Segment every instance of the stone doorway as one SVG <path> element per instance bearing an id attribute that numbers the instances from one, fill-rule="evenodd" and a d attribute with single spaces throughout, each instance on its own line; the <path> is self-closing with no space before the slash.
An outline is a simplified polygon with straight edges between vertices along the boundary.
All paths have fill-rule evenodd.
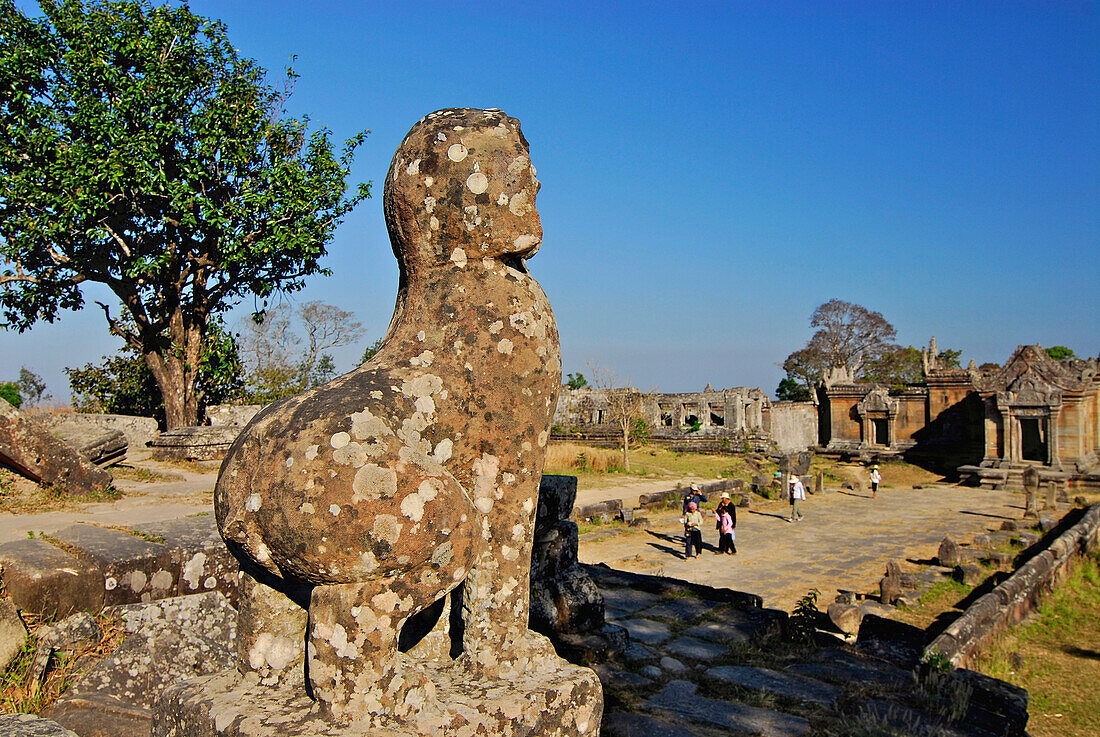
<path id="1" fill-rule="evenodd" d="M 886 446 L 890 446 L 889 427 L 889 420 L 886 418 L 871 418 L 872 440 L 872 444 L 877 445 Z"/>
<path id="2" fill-rule="evenodd" d="M 1039 418 L 1019 418 L 1021 445 L 1021 456 L 1023 461 L 1035 461 L 1046 463 L 1048 459 L 1048 454 L 1045 421 Z"/>

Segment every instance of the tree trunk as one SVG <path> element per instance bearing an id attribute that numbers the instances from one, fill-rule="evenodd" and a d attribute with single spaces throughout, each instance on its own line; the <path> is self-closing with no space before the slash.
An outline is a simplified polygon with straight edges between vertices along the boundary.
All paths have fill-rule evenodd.
<path id="1" fill-rule="evenodd" d="M 623 459 L 624 471 L 629 472 L 630 470 L 629 455 L 629 428 L 624 426 L 623 429 Z"/>
<path id="2" fill-rule="evenodd" d="M 203 337 L 200 323 L 185 325 L 181 315 L 177 314 L 171 320 L 169 331 L 172 342 L 168 343 L 159 336 L 157 340 L 144 344 L 143 354 L 160 390 L 165 411 L 166 428 L 170 430 L 179 427 L 199 425 L 199 394 L 197 384 Z"/>

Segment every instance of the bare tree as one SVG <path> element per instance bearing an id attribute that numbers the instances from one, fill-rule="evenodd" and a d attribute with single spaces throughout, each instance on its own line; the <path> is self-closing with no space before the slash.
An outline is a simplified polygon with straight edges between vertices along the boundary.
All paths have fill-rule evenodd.
<path id="1" fill-rule="evenodd" d="M 614 372 L 590 365 L 591 379 L 590 385 L 600 390 L 607 402 L 611 421 L 621 434 L 623 465 L 625 471 L 630 471 L 629 449 L 631 440 L 639 425 L 639 420 L 644 423 L 642 395 L 637 388 L 626 386 L 620 386 Z"/>
<path id="2" fill-rule="evenodd" d="M 240 339 L 240 350 L 248 375 L 247 381 L 255 401 L 264 402 L 291 395 L 325 382 L 335 374 L 335 364 L 326 350 L 352 344 L 364 335 L 365 330 L 353 313 L 319 301 L 309 301 L 292 310 L 288 305 L 280 305 L 265 311 L 258 319 L 243 321 Z M 295 328 L 299 327 L 305 336 L 304 341 Z"/>
<path id="3" fill-rule="evenodd" d="M 843 369 L 857 381 L 865 374 L 869 365 L 881 360 L 884 354 L 900 350 L 893 342 L 897 331 L 879 312 L 869 310 L 862 306 L 833 298 L 815 309 L 811 317 L 810 326 L 817 329 L 805 346 L 789 355 L 782 365 L 788 377 L 802 383 L 809 389 L 832 368 Z"/>

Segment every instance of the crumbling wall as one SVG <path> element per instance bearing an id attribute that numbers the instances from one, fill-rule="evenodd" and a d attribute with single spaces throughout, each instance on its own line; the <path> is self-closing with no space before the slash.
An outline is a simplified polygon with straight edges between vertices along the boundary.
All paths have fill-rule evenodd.
<path id="1" fill-rule="evenodd" d="M 765 428 L 780 451 L 786 453 L 803 451 L 817 444 L 818 428 L 818 408 L 810 402 L 783 402 L 773 402 L 765 414 Z"/>

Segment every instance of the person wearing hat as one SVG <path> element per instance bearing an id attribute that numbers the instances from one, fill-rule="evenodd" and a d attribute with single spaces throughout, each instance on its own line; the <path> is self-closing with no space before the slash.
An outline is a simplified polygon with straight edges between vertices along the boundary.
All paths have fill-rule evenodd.
<path id="1" fill-rule="evenodd" d="M 692 483 L 689 488 L 688 494 L 685 496 L 683 504 L 683 513 L 686 514 L 688 505 L 691 502 L 695 502 L 697 507 L 701 507 L 702 503 L 707 501 L 707 497 L 701 493 L 699 485 L 695 483 Z"/>
<path id="2" fill-rule="evenodd" d="M 736 506 L 732 503 L 728 492 L 723 492 L 720 502 L 715 510 L 716 524 L 719 534 L 719 544 L 717 554 L 736 554 L 735 539 L 736 513 Z"/>
<path id="3" fill-rule="evenodd" d="M 696 502 L 692 501 L 687 504 L 687 510 L 684 517 L 686 533 L 685 538 L 685 558 L 691 558 L 696 557 L 701 554 L 702 544 L 701 528 L 703 521 L 702 515 Z"/>
<path id="4" fill-rule="evenodd" d="M 882 479 L 877 463 L 871 467 L 870 478 L 869 478 L 872 490 L 872 498 L 877 498 L 877 491 Z"/>
<path id="5" fill-rule="evenodd" d="M 799 502 L 807 497 L 801 479 L 796 475 L 792 473 L 789 478 L 789 496 L 791 507 L 791 514 L 787 522 L 793 522 L 800 519 L 804 518 L 799 509 Z"/>

